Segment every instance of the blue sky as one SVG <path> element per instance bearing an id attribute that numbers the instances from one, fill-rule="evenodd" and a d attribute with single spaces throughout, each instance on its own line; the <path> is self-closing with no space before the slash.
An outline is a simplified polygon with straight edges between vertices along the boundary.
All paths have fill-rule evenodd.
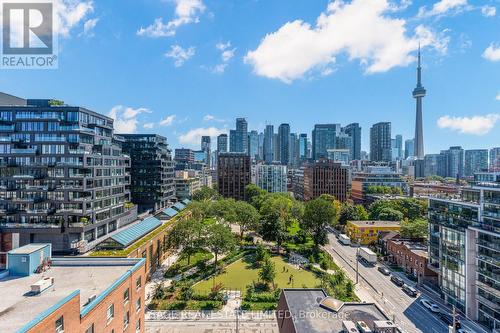
<path id="1" fill-rule="evenodd" d="M 250 129 L 262 130 L 266 124 L 290 123 L 293 132 L 310 134 L 315 123 L 342 123 L 359 122 L 363 129 L 363 149 L 368 150 L 369 126 L 380 121 L 392 121 L 393 135 L 402 134 L 405 139 L 413 137 L 415 105 L 410 93 L 415 85 L 415 54 L 419 41 L 422 45 L 423 67 L 423 82 L 427 92 L 424 102 L 424 133 L 426 153 L 437 152 L 452 145 L 461 145 L 466 149 L 500 146 L 500 0 L 459 0 L 409 1 L 364 0 L 340 1 L 312 0 L 239 0 L 235 1 L 195 0 L 108 0 L 90 1 L 58 0 L 59 35 L 59 67 L 55 70 L 1 70 L 0 90 L 21 97 L 62 99 L 69 104 L 83 106 L 115 118 L 120 131 L 165 134 L 173 147 L 199 147 L 199 137 L 206 134 L 214 136 L 233 127 L 235 117 L 247 117 Z"/>

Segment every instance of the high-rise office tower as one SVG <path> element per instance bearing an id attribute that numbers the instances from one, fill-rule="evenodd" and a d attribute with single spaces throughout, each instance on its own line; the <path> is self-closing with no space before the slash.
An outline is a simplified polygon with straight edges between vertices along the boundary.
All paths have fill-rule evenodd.
<path id="1" fill-rule="evenodd" d="M 308 143 L 307 134 L 305 133 L 301 133 L 299 136 L 299 155 L 301 160 L 304 160 L 308 158 Z"/>
<path id="2" fill-rule="evenodd" d="M 414 155 L 414 139 L 408 139 L 406 140 L 405 141 L 405 145 L 404 158 L 406 159 L 409 157 L 413 157 Z"/>
<path id="3" fill-rule="evenodd" d="M 380 162 L 389 162 L 392 160 L 391 143 L 391 122 L 380 122 L 373 125 L 370 129 L 370 160 Z"/>
<path id="4" fill-rule="evenodd" d="M 210 167 L 211 157 L 211 140 L 210 136 L 202 136 L 201 139 L 201 149 L 204 153 L 205 157 L 204 158 L 206 163 L 208 167 Z"/>
<path id="5" fill-rule="evenodd" d="M 126 141 L 123 145 L 123 152 L 130 156 L 131 161 L 130 166 L 130 172 L 131 180 L 130 189 L 132 202 L 138 205 L 138 213 L 149 211 L 155 212 L 166 207 L 175 199 L 174 168 L 174 164 L 166 138 L 162 136 L 153 134 L 122 134 Z"/>
<path id="6" fill-rule="evenodd" d="M 248 143 L 249 147 L 248 149 L 250 158 L 253 160 L 258 160 L 259 156 L 259 135 L 257 131 L 253 130 L 249 132 L 248 139 Z"/>
<path id="7" fill-rule="evenodd" d="M 290 145 L 289 154 L 289 166 L 293 168 L 295 168 L 299 166 L 299 159 L 300 161 L 299 154 L 299 141 L 298 137 L 296 133 L 290 133 L 290 142 L 289 147 Z"/>
<path id="8" fill-rule="evenodd" d="M 476 172 L 483 171 L 488 171 L 488 149 L 475 149 L 473 150 L 465 150 L 464 169 L 464 176 L 468 177 L 472 177 Z"/>
<path id="9" fill-rule="evenodd" d="M 279 162 L 281 161 L 279 145 L 279 138 L 277 133 L 274 133 L 273 136 L 273 161 L 275 162 Z"/>
<path id="10" fill-rule="evenodd" d="M 190 169 L 192 165 L 195 161 L 195 154 L 193 150 L 188 148 L 176 148 L 175 151 L 174 162 L 175 160 L 175 170 L 181 170 Z"/>
<path id="11" fill-rule="evenodd" d="M 236 118 L 236 129 L 230 131 L 230 152 L 237 152 L 248 153 L 248 126 L 247 122 L 245 118 Z"/>
<path id="12" fill-rule="evenodd" d="M 271 165 L 257 164 L 255 167 L 255 184 L 259 187 L 271 193 L 283 192 L 287 192 L 287 167 L 283 165 Z"/>
<path id="13" fill-rule="evenodd" d="M 264 142 L 263 147 L 264 161 L 267 163 L 272 163 L 274 159 L 274 129 L 273 125 L 266 125 L 264 133 Z"/>
<path id="14" fill-rule="evenodd" d="M 246 200 L 246 191 L 245 187 L 251 182 L 251 166 L 250 157 L 244 153 L 221 153 L 218 157 L 218 167 L 217 171 L 218 177 L 218 190 L 221 195 L 228 198 L 233 198 L 237 200 Z"/>
<path id="15" fill-rule="evenodd" d="M 398 134 L 399 135 L 396 135 L 394 139 L 391 140 L 392 154 L 392 159 L 395 160 L 399 160 L 403 159 L 403 142 L 402 135 Z"/>
<path id="16" fill-rule="evenodd" d="M 418 55 L 417 80 L 417 85 L 413 92 L 413 96 L 416 100 L 416 114 L 414 146 L 414 156 L 418 159 L 424 159 L 424 143 L 423 134 L 422 111 L 422 98 L 426 96 L 426 91 L 422 85 L 421 78 L 421 61 L 420 48 L 419 46 Z"/>
<path id="17" fill-rule="evenodd" d="M 440 176 L 444 177 L 445 176 L 445 172 L 443 171 L 444 159 L 443 161 L 444 156 L 441 154 L 426 154 L 424 158 L 424 175 L 425 177 L 430 176 Z"/>
<path id="18" fill-rule="evenodd" d="M 108 234 L 136 220 L 137 214 L 136 206 L 127 204 L 130 200 L 128 169 L 130 165 L 130 158 L 122 152 L 124 138 L 114 133 L 113 119 L 81 107 L 69 106 L 46 99 L 18 99 L 15 105 L 0 103 L 0 233 L 16 235 L 19 247 L 30 243 L 51 243 L 54 252 L 83 252 L 88 251 L 107 238 Z"/>
<path id="19" fill-rule="evenodd" d="M 358 123 L 351 123 L 344 128 L 344 132 L 350 136 L 352 140 L 352 159 L 356 160 L 360 160 L 361 158 L 361 128 Z"/>
<path id="20" fill-rule="evenodd" d="M 491 149 L 490 148 L 489 157 L 489 165 L 490 171 L 500 171 L 500 147 L 496 147 Z"/>
<path id="21" fill-rule="evenodd" d="M 464 150 L 459 146 L 453 146 L 446 150 L 441 151 L 441 155 L 443 153 L 445 177 L 454 178 L 462 178 L 464 175 Z"/>
<path id="22" fill-rule="evenodd" d="M 336 138 L 340 130 L 340 124 L 316 124 L 312 132 L 312 158 L 314 159 L 327 158 L 327 149 L 335 149 Z"/>
<path id="23" fill-rule="evenodd" d="M 349 175 L 348 167 L 342 165 L 326 159 L 321 159 L 309 164 L 304 167 L 303 180 L 303 196 L 301 199 L 306 201 L 317 198 L 323 194 L 329 194 L 334 196 L 337 200 L 344 201 L 347 199 L 348 181 L 348 173 Z"/>
<path id="24" fill-rule="evenodd" d="M 258 135 L 258 160 L 263 161 L 264 159 L 264 133 L 262 132 L 261 131 Z"/>
<path id="25" fill-rule="evenodd" d="M 217 149 L 218 153 L 223 153 L 228 152 L 228 135 L 226 134 L 220 134 L 217 138 Z"/>
<path id="26" fill-rule="evenodd" d="M 289 124 L 284 123 L 279 126 L 278 131 L 278 139 L 279 147 L 280 155 L 279 153 L 280 160 L 279 160 L 282 165 L 288 165 L 290 160 L 290 128 Z"/>
<path id="27" fill-rule="evenodd" d="M 341 132 L 337 135 L 336 140 L 335 149 L 340 150 L 347 150 L 348 154 L 348 161 L 352 160 L 354 159 L 353 138 L 349 135 L 343 130 L 341 130 Z M 330 152 L 331 149 L 326 150 Z"/>

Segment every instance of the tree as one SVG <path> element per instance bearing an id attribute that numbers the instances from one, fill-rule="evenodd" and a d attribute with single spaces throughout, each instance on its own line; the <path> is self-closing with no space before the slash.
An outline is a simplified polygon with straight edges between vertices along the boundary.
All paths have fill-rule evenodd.
<path id="1" fill-rule="evenodd" d="M 273 282 L 276 276 L 275 264 L 268 258 L 264 261 L 264 262 L 259 273 L 259 278 L 263 281 L 269 284 Z"/>
<path id="2" fill-rule="evenodd" d="M 332 202 L 321 197 L 306 203 L 304 214 L 302 221 L 302 227 L 310 233 L 316 247 L 326 244 L 327 240 L 327 236 L 326 227 L 334 225 L 336 222 L 336 210 Z"/>
<path id="3" fill-rule="evenodd" d="M 419 219 L 421 218 L 411 221 L 406 219 L 402 222 L 401 229 L 401 235 L 406 238 L 427 238 L 428 234 L 428 221 L 425 219 Z"/>
<path id="4" fill-rule="evenodd" d="M 258 211 L 253 206 L 246 202 L 242 201 L 237 201 L 234 208 L 235 218 L 235 222 L 239 225 L 240 231 L 240 239 L 243 240 L 243 235 L 245 231 L 253 230 L 257 229 L 260 218 Z"/>
<path id="5" fill-rule="evenodd" d="M 367 220 L 368 218 L 368 214 L 362 205 L 343 204 L 339 216 L 339 221 L 338 219 L 339 224 L 344 225 L 349 221 L 354 221 Z"/>
<path id="6" fill-rule="evenodd" d="M 403 213 L 394 209 L 390 208 L 385 208 L 380 211 L 380 212 L 378 216 L 378 219 L 384 221 L 401 221 L 404 217 Z"/>
<path id="7" fill-rule="evenodd" d="M 218 218 L 223 220 L 231 224 L 236 223 L 237 219 L 235 208 L 236 206 L 236 201 L 231 198 L 227 199 L 222 199 L 215 202 L 210 206 L 211 215 Z"/>
<path id="8" fill-rule="evenodd" d="M 286 194 L 273 193 L 267 196 L 260 209 L 260 213 L 262 217 L 261 233 L 264 240 L 277 242 L 278 251 L 288 235 L 288 229 L 293 221 L 297 221 L 301 216 L 303 212 L 302 205 Z"/>
<path id="9" fill-rule="evenodd" d="M 168 239 L 168 243 L 171 247 L 176 248 L 180 248 L 183 254 L 187 255 L 187 264 L 190 265 L 190 259 L 191 255 L 195 253 L 199 248 L 201 244 L 200 234 L 201 232 L 201 224 L 199 220 L 193 219 L 184 219 L 176 223 L 169 234 Z"/>
<path id="10" fill-rule="evenodd" d="M 206 186 L 202 186 L 200 189 L 194 192 L 192 198 L 196 201 L 210 201 L 219 199 L 220 197 L 219 193 L 214 189 Z"/>
<path id="11" fill-rule="evenodd" d="M 255 262 L 260 265 L 262 262 L 266 261 L 269 257 L 269 253 L 265 247 L 262 244 L 258 244 L 256 248 L 255 255 Z"/>
<path id="12" fill-rule="evenodd" d="M 231 231 L 230 227 L 223 225 L 219 223 L 215 223 L 207 227 L 206 233 L 205 244 L 206 248 L 210 250 L 214 255 L 214 265 L 216 269 L 217 267 L 218 256 L 221 254 L 227 253 L 234 249 L 235 245 L 235 238 Z"/>
<path id="13" fill-rule="evenodd" d="M 262 189 L 256 185 L 254 184 L 248 184 L 245 189 L 247 198 L 247 202 L 252 203 L 253 198 L 258 197 L 256 196 L 267 194 L 268 192 Z"/>
<path id="14" fill-rule="evenodd" d="M 211 214 L 211 202 L 195 201 L 193 201 L 188 204 L 187 208 L 191 213 L 191 217 L 196 220 L 201 221 L 202 221 Z"/>

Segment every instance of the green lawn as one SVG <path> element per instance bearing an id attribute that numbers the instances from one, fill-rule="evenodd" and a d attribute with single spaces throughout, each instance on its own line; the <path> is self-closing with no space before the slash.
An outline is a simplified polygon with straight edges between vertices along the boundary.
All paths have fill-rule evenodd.
<path id="1" fill-rule="evenodd" d="M 282 257 L 278 256 L 274 256 L 270 260 L 275 263 L 276 273 L 275 282 L 278 288 L 300 288 L 304 286 L 309 288 L 318 286 L 320 282 L 316 277 L 314 273 L 304 270 L 299 270 L 286 263 Z M 236 290 L 241 290 L 243 296 L 247 286 L 253 281 L 258 282 L 259 278 L 258 275 L 259 269 L 253 268 L 251 263 L 245 262 L 243 258 L 224 268 L 226 272 L 215 277 L 215 284 L 222 283 L 225 289 Z M 209 293 L 214 283 L 212 277 L 208 280 L 202 281 L 194 285 L 193 288 L 196 293 L 204 294 Z M 289 277 L 293 273 L 294 281 L 293 286 L 289 282 Z M 285 272 L 282 271 L 285 266 Z"/>

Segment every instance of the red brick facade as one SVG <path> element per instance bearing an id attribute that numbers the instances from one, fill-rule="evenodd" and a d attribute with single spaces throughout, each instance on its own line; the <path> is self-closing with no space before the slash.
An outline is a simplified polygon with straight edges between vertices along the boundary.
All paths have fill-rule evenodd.
<path id="1" fill-rule="evenodd" d="M 145 267 L 146 266 L 142 265 L 111 291 L 107 296 L 81 318 L 80 313 L 80 294 L 76 295 L 61 306 L 29 330 L 28 333 L 55 332 L 56 322 L 62 315 L 64 324 L 64 332 L 74 332 L 83 333 L 93 326 L 93 333 L 126 332 L 131 333 L 140 332 L 144 332 L 144 316 L 145 284 L 146 280 Z M 108 320 L 108 310 L 112 305 L 114 315 Z M 125 317 L 128 312 L 128 326 L 125 325 Z M 126 299 L 125 294 L 128 289 L 128 302 Z M 140 325 L 140 330 L 136 330 L 137 325 Z"/>
<path id="2" fill-rule="evenodd" d="M 333 195 L 336 199 L 343 202 L 347 200 L 348 178 L 348 170 L 339 163 L 328 160 L 321 160 L 311 164 L 307 165 L 304 170 L 304 200 L 306 201 L 314 199 L 323 194 Z"/>
<path id="3" fill-rule="evenodd" d="M 413 274 L 418 279 L 419 283 L 426 279 L 436 279 L 437 275 L 436 273 L 427 268 L 428 256 L 426 251 L 419 248 L 414 244 L 406 242 L 394 240 L 387 240 L 387 252 L 389 256 L 389 261 L 404 269 L 405 272 Z"/>

